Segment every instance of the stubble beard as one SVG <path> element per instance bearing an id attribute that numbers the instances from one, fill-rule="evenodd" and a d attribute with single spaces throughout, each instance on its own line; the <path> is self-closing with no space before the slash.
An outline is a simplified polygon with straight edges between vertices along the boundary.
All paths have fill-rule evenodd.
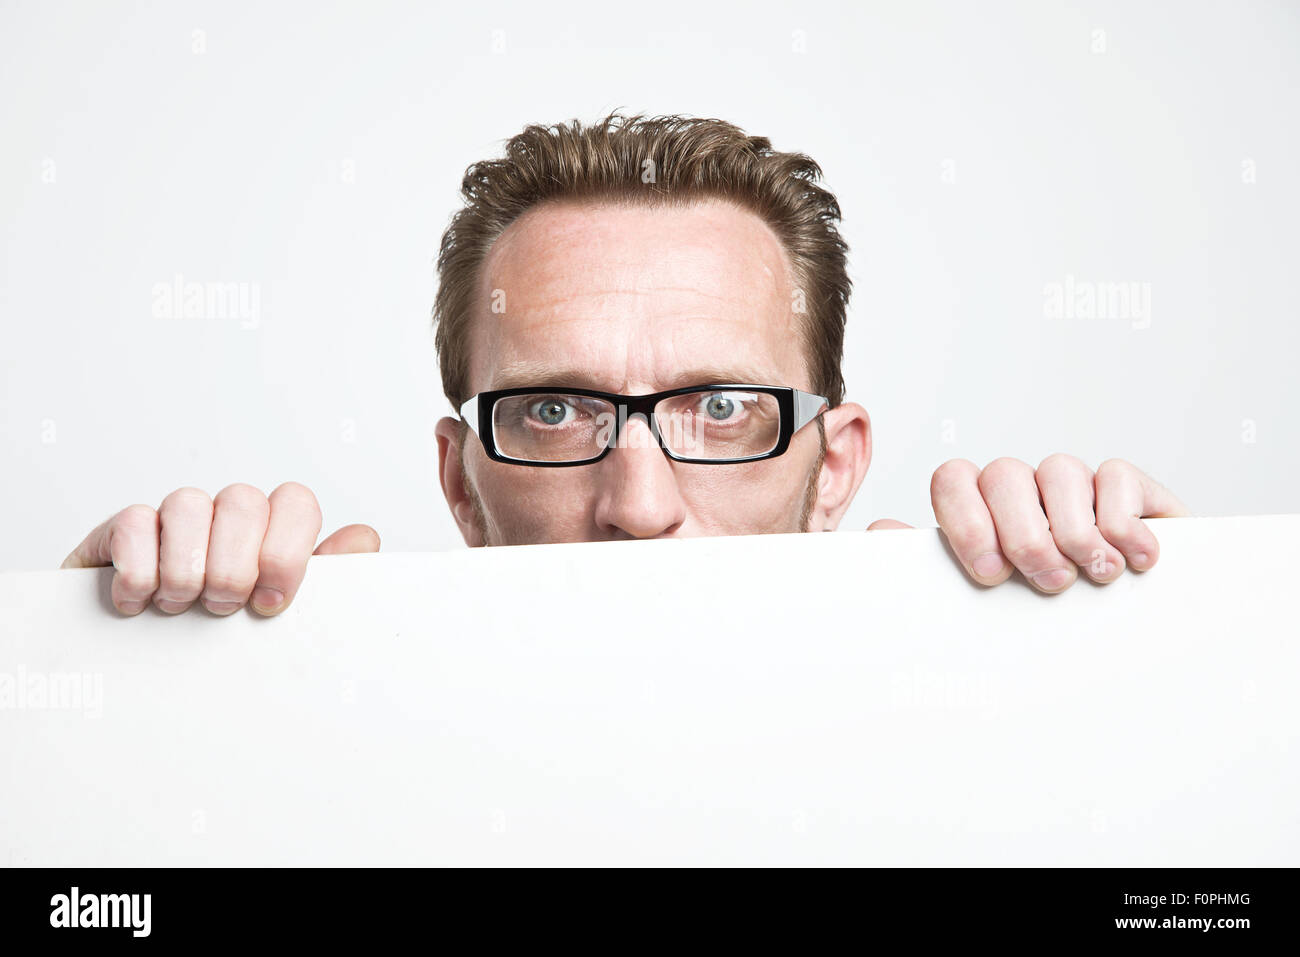
<path id="1" fill-rule="evenodd" d="M 810 532 L 809 524 L 817 501 L 817 486 L 827 449 L 825 430 L 822 415 L 815 417 L 819 435 L 819 452 L 806 485 L 798 527 L 798 532 Z M 464 466 L 464 447 L 469 428 L 463 421 L 459 433 L 458 448 L 465 491 L 471 505 L 474 526 L 484 546 L 491 546 L 485 510 L 480 496 Z"/>

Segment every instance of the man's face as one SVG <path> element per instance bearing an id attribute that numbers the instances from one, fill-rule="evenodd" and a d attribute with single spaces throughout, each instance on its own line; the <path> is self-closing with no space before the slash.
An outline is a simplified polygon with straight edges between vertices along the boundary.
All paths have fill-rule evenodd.
<path id="1" fill-rule="evenodd" d="M 790 386 L 813 392 L 797 324 L 808 318 L 792 310 L 793 279 L 778 238 L 757 216 L 719 201 L 679 208 L 552 203 L 529 211 L 502 233 L 484 262 L 470 341 L 470 392 L 525 386 L 573 386 L 635 395 L 719 381 Z M 494 545 L 803 531 L 819 495 L 819 435 L 814 423 L 795 434 L 786 453 L 773 459 L 726 465 L 690 464 L 668 460 L 639 416 L 628 421 L 621 443 L 598 463 L 562 468 L 527 467 L 491 461 L 472 432 L 457 451 L 455 420 L 444 419 L 438 430 L 444 490 L 468 544 Z M 856 432 L 865 433 L 865 411 L 853 406 L 827 415 L 860 419 Z M 824 523 L 837 520 L 823 509 L 815 516 Z"/>

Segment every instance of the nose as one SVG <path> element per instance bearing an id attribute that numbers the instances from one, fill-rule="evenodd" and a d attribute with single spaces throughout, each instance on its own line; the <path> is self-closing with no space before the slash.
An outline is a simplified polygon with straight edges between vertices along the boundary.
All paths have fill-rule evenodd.
<path id="1" fill-rule="evenodd" d="M 672 463 L 660 448 L 643 416 L 638 414 L 629 417 L 618 443 L 596 467 L 600 470 L 595 520 L 599 529 L 611 538 L 650 538 L 670 534 L 681 526 L 686 516 L 686 504 L 680 493 Z"/>

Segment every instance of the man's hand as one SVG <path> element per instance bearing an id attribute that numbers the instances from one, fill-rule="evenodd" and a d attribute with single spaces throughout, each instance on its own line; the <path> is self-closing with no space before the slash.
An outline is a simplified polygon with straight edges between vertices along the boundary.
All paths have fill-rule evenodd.
<path id="1" fill-rule="evenodd" d="M 380 538 L 372 527 L 352 524 L 337 530 L 312 551 L 323 520 L 315 495 L 302 484 L 290 482 L 277 487 L 268 497 L 249 485 L 237 484 L 225 488 L 213 499 L 197 488 L 180 488 L 167 496 L 156 511 L 145 505 L 130 505 L 94 529 L 63 563 L 62 569 L 113 565 L 112 599 L 116 608 L 125 615 L 139 614 L 150 600 L 162 611 L 173 615 L 187 610 L 197 598 L 212 613 L 226 616 L 249 603 L 260 615 L 276 615 L 290 604 L 304 576 L 309 555 L 379 551 Z"/>
<path id="2" fill-rule="evenodd" d="M 1126 565 L 1140 571 L 1153 567 L 1160 551 L 1155 537 L 1139 518 L 1188 516 L 1192 513 L 1167 489 L 1125 460 L 1109 459 L 1094 473 L 1076 457 L 1059 453 L 1048 457 L 1036 469 L 1013 458 L 999 458 L 982 470 L 967 460 L 951 459 L 934 472 L 931 484 L 932 505 L 941 529 L 969 575 L 979 584 L 1001 584 L 1018 568 L 1034 587 L 1045 593 L 1061 593 L 1076 581 L 1079 567 L 1095 582 L 1108 583 L 1121 575 Z M 893 520 L 878 520 L 868 530 L 911 527 Z"/>

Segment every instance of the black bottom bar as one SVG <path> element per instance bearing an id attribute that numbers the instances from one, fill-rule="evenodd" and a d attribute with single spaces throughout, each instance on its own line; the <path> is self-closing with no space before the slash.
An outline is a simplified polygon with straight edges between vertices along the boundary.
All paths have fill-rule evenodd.
<path id="1" fill-rule="evenodd" d="M 7 945 L 65 943 L 149 946 L 149 942 L 213 945 L 276 942 L 371 945 L 407 940 L 412 933 L 433 945 L 467 939 L 489 947 L 507 936 L 535 944 L 597 942 L 609 947 L 656 942 L 674 946 L 755 939 L 770 945 L 787 941 L 798 946 L 895 942 L 906 944 L 1033 942 L 1055 944 L 1134 942 L 1138 946 L 1203 942 L 1216 948 L 1295 940 L 1295 869 L 1011 869 L 760 871 L 705 870 L 591 875 L 578 869 L 562 877 L 526 871 L 448 873 L 437 869 L 36 869 L 0 871 L 0 933 Z"/>

